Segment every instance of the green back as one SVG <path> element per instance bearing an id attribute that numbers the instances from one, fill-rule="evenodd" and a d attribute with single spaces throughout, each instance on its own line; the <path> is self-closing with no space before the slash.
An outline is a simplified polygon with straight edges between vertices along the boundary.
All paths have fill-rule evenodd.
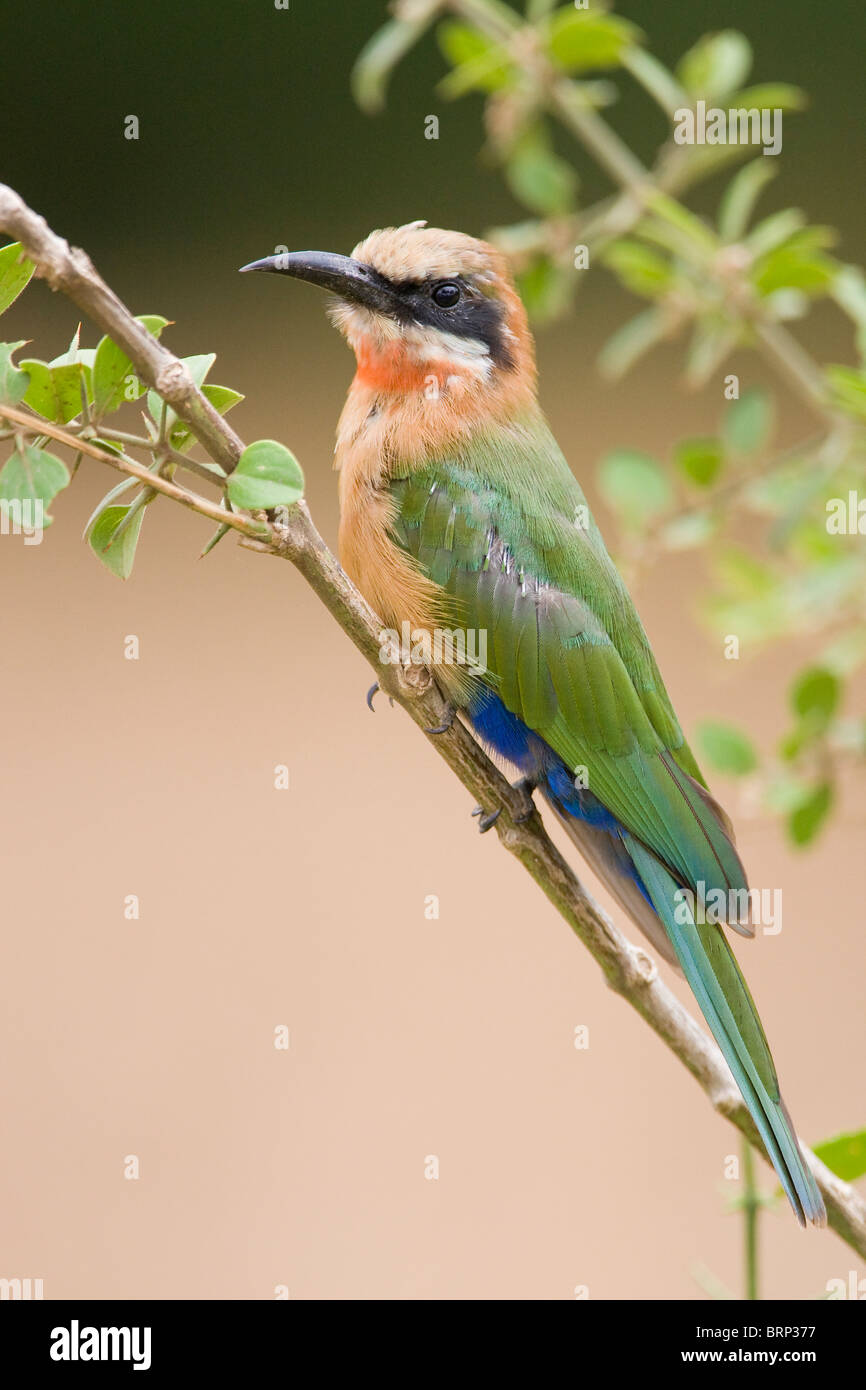
<path id="1" fill-rule="evenodd" d="M 723 815 L 707 793 L 696 762 L 685 741 L 636 610 L 606 550 L 582 492 L 540 413 L 478 435 L 451 457 L 432 460 L 423 470 L 392 469 L 391 489 L 396 505 L 393 537 L 450 596 L 457 623 L 487 632 L 487 680 L 509 709 L 549 743 L 573 771 L 585 769 L 590 791 L 685 884 L 725 889 L 744 886 L 745 878 Z"/>

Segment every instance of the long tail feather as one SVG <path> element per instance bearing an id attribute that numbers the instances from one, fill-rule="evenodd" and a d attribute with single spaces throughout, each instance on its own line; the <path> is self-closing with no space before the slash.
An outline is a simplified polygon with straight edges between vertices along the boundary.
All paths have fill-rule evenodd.
<path id="1" fill-rule="evenodd" d="M 800 1223 L 826 1224 L 825 1207 L 814 1177 L 804 1161 L 787 1109 L 782 1101 L 773 1061 L 752 998 L 722 929 L 715 923 L 697 924 L 683 899 L 677 897 L 677 882 L 649 850 L 625 831 L 622 838 L 671 941 L 683 971 L 710 1028 L 730 1068 Z"/>

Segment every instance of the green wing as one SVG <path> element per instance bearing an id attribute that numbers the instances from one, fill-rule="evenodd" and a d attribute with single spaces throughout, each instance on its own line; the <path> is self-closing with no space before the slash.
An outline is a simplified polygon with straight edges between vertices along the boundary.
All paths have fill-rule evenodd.
<path id="1" fill-rule="evenodd" d="M 492 439 L 471 458 L 435 463 L 392 480 L 394 538 L 451 597 L 456 622 L 487 634 L 487 681 L 510 710 L 554 749 L 574 772 L 585 769 L 588 787 L 632 834 L 658 856 L 680 883 L 707 890 L 745 887 L 745 876 L 730 837 L 730 825 L 706 790 L 663 685 L 640 620 L 588 514 L 584 498 L 548 433 L 539 438 L 537 429 L 514 440 Z"/>

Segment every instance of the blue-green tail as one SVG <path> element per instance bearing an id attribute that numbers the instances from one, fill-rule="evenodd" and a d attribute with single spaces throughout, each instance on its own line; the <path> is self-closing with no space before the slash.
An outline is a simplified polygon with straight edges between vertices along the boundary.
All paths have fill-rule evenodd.
<path id="1" fill-rule="evenodd" d="M 623 841 L 676 953 L 677 959 L 736 1081 L 800 1224 L 826 1224 L 826 1212 L 817 1184 L 802 1155 L 790 1117 L 781 1098 L 775 1068 L 754 1003 L 722 928 L 713 922 L 697 923 L 682 896 L 677 896 L 677 883 L 655 856 L 627 832 L 622 832 Z"/>

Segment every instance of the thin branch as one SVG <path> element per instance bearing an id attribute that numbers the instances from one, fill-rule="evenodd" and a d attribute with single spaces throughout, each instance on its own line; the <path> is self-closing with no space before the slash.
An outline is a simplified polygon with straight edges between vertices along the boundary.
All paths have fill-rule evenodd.
<path id="1" fill-rule="evenodd" d="M 147 487 L 220 524 L 225 524 L 252 539 L 258 539 L 269 534 L 267 526 L 242 513 L 227 512 L 210 500 L 181 487 L 124 454 L 116 454 L 59 426 L 55 425 L 19 408 L 0 403 L 0 419 L 7 419 L 24 428 L 31 434 L 46 436 L 111 467 L 124 474 L 140 480 Z"/>
<path id="2" fill-rule="evenodd" d="M 750 1116 L 717 1047 L 662 980 L 646 950 L 632 945 L 590 896 L 546 832 L 537 809 L 524 822 L 525 796 L 514 789 L 459 720 L 445 733 L 426 737 L 484 810 L 503 808 L 495 827 L 502 843 L 525 867 L 601 967 L 609 986 L 623 996 L 670 1048 L 707 1094 L 711 1104 L 763 1152 Z M 0 415 L 43 433 L 140 480 L 188 508 L 244 533 L 243 545 L 291 560 L 376 672 L 380 683 L 425 731 L 440 724 L 446 705 L 427 668 L 381 661 L 382 623 L 342 570 L 317 531 L 304 501 L 289 509 L 286 524 L 260 523 L 235 512 L 226 511 L 129 460 L 112 454 L 57 428 L 12 407 L 0 407 Z M 101 279 L 83 252 L 71 250 L 12 190 L 0 185 L 0 228 L 18 240 L 49 284 L 61 289 L 126 351 L 138 373 L 163 395 L 162 382 L 175 387 L 186 369 L 140 326 Z M 866 1258 L 866 1201 L 848 1184 L 836 1177 L 814 1154 L 804 1150 L 826 1202 L 830 1226 L 853 1248 Z M 211 457 L 229 470 L 244 446 L 236 435 L 191 383 L 170 397 L 174 410 L 188 422 Z"/>

